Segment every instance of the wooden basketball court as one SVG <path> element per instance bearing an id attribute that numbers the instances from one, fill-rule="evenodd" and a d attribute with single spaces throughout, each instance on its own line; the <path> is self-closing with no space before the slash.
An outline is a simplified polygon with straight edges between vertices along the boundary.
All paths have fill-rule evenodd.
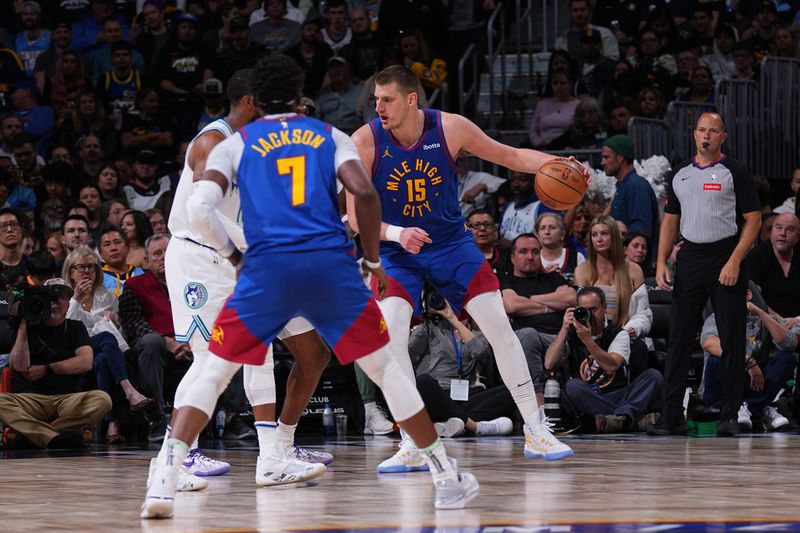
<path id="1" fill-rule="evenodd" d="M 178 494 L 175 519 L 158 521 L 138 519 L 138 509 L 144 495 L 148 463 L 158 448 L 96 446 L 85 452 L 6 452 L 0 455 L 0 531 L 107 531 L 188 532 L 305 530 L 512 531 L 800 531 L 800 511 L 797 498 L 800 475 L 800 435 L 776 433 L 730 439 L 708 438 L 649 438 L 645 436 L 574 436 L 563 439 L 575 449 L 575 457 L 551 463 L 523 458 L 521 437 L 446 440 L 447 450 L 481 481 L 481 494 L 466 510 L 434 512 L 430 477 L 428 473 L 376 474 L 375 465 L 392 454 L 396 439 L 355 437 L 307 445 L 333 452 L 337 458 L 323 477 L 305 484 L 258 488 L 253 482 L 256 448 L 247 446 L 207 449 L 209 455 L 232 462 L 231 473 L 211 479 L 208 490 Z"/>

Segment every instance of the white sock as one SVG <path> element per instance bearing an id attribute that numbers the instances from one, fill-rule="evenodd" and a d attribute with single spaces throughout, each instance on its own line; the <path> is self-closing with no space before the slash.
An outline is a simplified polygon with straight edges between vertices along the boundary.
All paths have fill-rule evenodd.
<path id="1" fill-rule="evenodd" d="M 199 434 L 193 441 L 189 449 L 191 451 L 197 449 L 199 446 Z"/>
<path id="2" fill-rule="evenodd" d="M 295 432 L 298 424 L 290 425 L 279 420 L 278 428 L 276 432 L 277 446 L 279 452 L 283 452 L 294 444 Z"/>
<path id="3" fill-rule="evenodd" d="M 277 425 L 275 422 L 261 421 L 255 422 L 255 427 L 259 444 L 259 455 L 263 458 L 274 455 L 277 429 Z"/>
<path id="4" fill-rule="evenodd" d="M 167 424 L 165 435 L 160 449 L 158 455 L 158 462 L 163 464 L 163 462 L 166 457 L 169 438 L 170 440 L 171 426 Z"/>
<path id="5" fill-rule="evenodd" d="M 457 472 L 453 467 L 448 457 L 444 446 L 440 439 L 438 439 L 428 447 L 420 449 L 421 454 L 428 465 L 433 478 L 433 483 L 448 479 L 457 479 Z"/>

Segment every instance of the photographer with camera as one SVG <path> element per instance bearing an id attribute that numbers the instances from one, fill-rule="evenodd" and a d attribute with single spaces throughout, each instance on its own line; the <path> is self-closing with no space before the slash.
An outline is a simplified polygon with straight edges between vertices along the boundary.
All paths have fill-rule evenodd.
<path id="1" fill-rule="evenodd" d="M 14 371 L 13 392 L 0 394 L 0 421 L 39 448 L 79 447 L 84 443 L 80 429 L 101 419 L 111 408 L 111 399 L 105 392 L 97 390 L 82 392 L 82 375 L 92 368 L 93 353 L 86 328 L 81 322 L 66 319 L 66 314 L 73 291 L 63 280 L 57 278 L 46 281 L 44 286 L 36 287 L 25 286 L 13 293 L 22 300 L 12 307 L 12 313 L 20 317 L 15 342 L 10 355 L 10 362 Z"/>
<path id="2" fill-rule="evenodd" d="M 637 429 L 654 394 L 659 393 L 663 378 L 656 369 L 646 369 L 629 383 L 630 340 L 627 332 L 606 318 L 607 306 L 605 293 L 599 287 L 583 287 L 577 293 L 577 307 L 567 309 L 559 332 L 545 353 L 545 368 L 554 369 L 565 366 L 570 379 L 566 383 L 564 401 L 578 414 L 593 417 L 596 430 L 603 433 L 625 432 Z"/>

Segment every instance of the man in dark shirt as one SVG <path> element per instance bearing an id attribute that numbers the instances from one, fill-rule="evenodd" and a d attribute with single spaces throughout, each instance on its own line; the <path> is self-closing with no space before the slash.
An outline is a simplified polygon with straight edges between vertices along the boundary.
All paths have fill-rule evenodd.
<path id="1" fill-rule="evenodd" d="M 549 341 L 557 334 L 561 326 L 564 310 L 575 305 L 575 292 L 562 275 L 556 272 L 543 272 L 541 268 L 541 243 L 533 233 L 524 233 L 515 238 L 512 244 L 511 261 L 513 268 L 513 275 L 501 277 L 500 283 L 505 311 L 512 320 L 514 330 L 526 327 L 533 327 Z"/>
<path id="2" fill-rule="evenodd" d="M 321 21 L 317 19 L 307 19 L 301 27 L 301 39 L 299 43 L 288 49 L 285 53 L 294 60 L 297 65 L 302 69 L 305 75 L 303 93 L 310 98 L 316 98 L 319 92 L 326 74 L 328 60 L 335 54 L 330 46 L 322 41 L 321 30 Z"/>
<path id="3" fill-rule="evenodd" d="M 354 77 L 361 81 L 365 81 L 379 70 L 382 65 L 382 53 L 377 37 L 371 29 L 370 17 L 364 9 L 357 8 L 352 10 L 350 17 L 352 34 L 352 41 L 341 49 L 341 54 L 348 62 Z"/>
<path id="4" fill-rule="evenodd" d="M 44 284 L 53 290 L 49 318 L 36 325 L 28 325 L 23 318 L 20 323 L 9 360 L 14 371 L 13 392 L 0 394 L 0 420 L 39 448 L 52 448 L 81 443 L 82 435 L 69 432 L 100 420 L 111 408 L 111 399 L 105 392 L 97 390 L 82 392 L 82 375 L 92 369 L 93 354 L 88 333 L 82 322 L 66 319 L 66 314 L 73 291 L 61 278 L 54 278 Z"/>
<path id="5" fill-rule="evenodd" d="M 800 322 L 797 318 L 800 314 L 800 253 L 796 253 L 798 241 L 800 241 L 800 220 L 792 213 L 782 213 L 775 218 L 770 234 L 770 239 L 762 243 L 750 252 L 748 259 L 752 281 L 760 287 L 762 295 L 770 308 L 782 317 L 789 318 L 794 322 Z"/>

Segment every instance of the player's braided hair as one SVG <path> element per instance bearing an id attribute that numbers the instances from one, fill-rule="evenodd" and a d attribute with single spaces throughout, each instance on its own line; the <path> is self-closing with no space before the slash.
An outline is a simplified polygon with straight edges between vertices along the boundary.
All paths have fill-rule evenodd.
<path id="1" fill-rule="evenodd" d="M 302 71 L 292 59 L 282 54 L 271 54 L 259 61 L 253 70 L 253 81 L 255 89 L 255 96 L 261 106 L 264 113 L 269 114 L 293 111 L 302 93 L 304 75 Z"/>

